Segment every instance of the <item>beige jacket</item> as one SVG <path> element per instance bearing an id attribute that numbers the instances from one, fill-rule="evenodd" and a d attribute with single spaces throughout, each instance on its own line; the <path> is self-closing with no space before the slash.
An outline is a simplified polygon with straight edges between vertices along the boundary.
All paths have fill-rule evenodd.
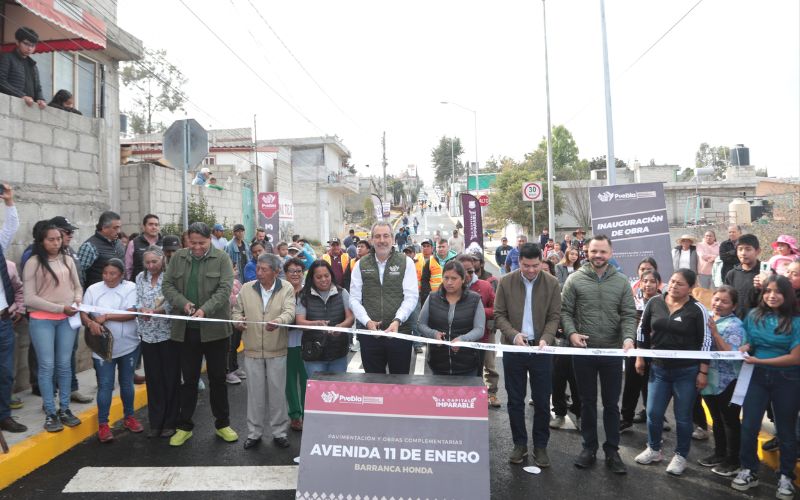
<path id="1" fill-rule="evenodd" d="M 237 297 L 236 304 L 233 309 L 232 320 L 237 321 L 248 320 L 246 321 L 271 322 L 289 324 L 293 323 L 295 316 L 295 296 L 292 286 L 284 280 L 276 279 L 272 293 L 265 309 L 261 293 L 262 287 L 258 281 L 247 282 L 242 287 Z M 260 324 L 248 323 L 243 333 L 244 353 L 247 357 L 260 359 L 286 356 L 288 352 L 288 331 L 286 327 L 281 327 L 271 331 L 266 330 L 266 325 Z"/>

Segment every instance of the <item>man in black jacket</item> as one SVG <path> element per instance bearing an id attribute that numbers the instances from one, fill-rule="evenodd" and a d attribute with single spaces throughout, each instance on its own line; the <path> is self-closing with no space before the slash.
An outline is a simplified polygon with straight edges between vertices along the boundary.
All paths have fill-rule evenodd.
<path id="1" fill-rule="evenodd" d="M 723 263 L 721 272 L 721 276 L 724 281 L 729 271 L 739 264 L 739 260 L 737 254 L 737 241 L 741 235 L 741 228 L 737 225 L 731 225 L 728 229 L 728 233 L 729 239 L 721 243 L 719 249 L 719 256 Z"/>
<path id="2" fill-rule="evenodd" d="M 41 110 L 48 106 L 43 97 L 36 63 L 30 56 L 34 53 L 38 40 L 38 35 L 33 29 L 22 27 L 15 32 L 16 44 L 16 49 L 9 53 L 3 54 L 0 58 L 0 92 L 22 98 L 28 106 L 38 105 Z"/>
<path id="3" fill-rule="evenodd" d="M 758 238 L 750 233 L 737 237 L 736 249 L 739 263 L 724 276 L 724 284 L 734 287 L 738 293 L 738 300 L 736 310 L 736 315 L 743 320 L 751 308 L 756 306 L 759 292 L 755 285 L 754 280 L 760 273 L 760 246 Z"/>

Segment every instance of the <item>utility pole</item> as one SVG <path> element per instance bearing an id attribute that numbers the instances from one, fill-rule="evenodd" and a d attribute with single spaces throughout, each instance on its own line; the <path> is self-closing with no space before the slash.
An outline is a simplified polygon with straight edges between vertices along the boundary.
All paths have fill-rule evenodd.
<path id="1" fill-rule="evenodd" d="M 256 191 L 256 195 L 263 190 L 259 182 L 259 174 L 260 168 L 258 162 L 257 132 L 257 116 L 258 115 L 254 114 L 253 121 L 253 145 L 254 163 L 256 168 L 255 171 Z M 268 191 L 270 187 L 266 186 L 268 187 L 262 191 Z"/>
<path id="2" fill-rule="evenodd" d="M 549 78 L 549 69 L 546 24 L 546 13 L 545 0 L 542 0 L 543 12 L 544 36 L 545 62 L 546 95 L 547 105 L 547 183 L 548 205 L 548 224 L 549 234 L 555 238 L 555 222 L 553 184 L 554 180 L 552 142 L 552 135 L 550 105 Z"/>
<path id="3" fill-rule="evenodd" d="M 607 143 L 607 185 L 611 186 L 616 185 L 616 164 L 614 152 L 613 125 L 611 101 L 610 80 L 608 57 L 607 39 L 605 15 L 605 4 L 604 0 L 600 0 L 603 54 L 604 72 L 606 121 Z"/>
<path id="4" fill-rule="evenodd" d="M 384 204 L 387 200 L 386 188 L 387 189 L 386 182 L 387 184 L 386 177 L 386 169 L 387 165 L 386 152 L 386 134 L 384 130 L 382 137 L 382 152 L 383 150 L 382 158 L 383 178 L 382 201 Z"/>

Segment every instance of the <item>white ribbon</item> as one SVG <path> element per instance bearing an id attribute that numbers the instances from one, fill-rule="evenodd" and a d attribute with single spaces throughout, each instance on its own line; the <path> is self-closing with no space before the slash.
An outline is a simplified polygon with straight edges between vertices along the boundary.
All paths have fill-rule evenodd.
<path id="1" fill-rule="evenodd" d="M 720 360 L 742 361 L 744 356 L 738 351 L 709 351 L 630 349 L 626 351 L 622 349 L 606 348 L 583 348 L 548 346 L 543 347 L 473 342 L 454 342 L 400 333 L 350 328 L 319 326 L 304 326 L 271 322 L 251 321 L 238 321 L 222 319 L 146 313 L 110 309 L 81 303 L 77 308 L 85 313 L 135 315 L 183 321 L 195 321 L 225 323 L 268 324 L 295 329 L 348 333 L 371 336 L 396 338 L 416 342 L 462 348 L 470 348 L 488 351 L 516 352 L 525 353 L 559 355 L 639 357 L 669 359 Z"/>
<path id="2" fill-rule="evenodd" d="M 737 381 L 730 403 L 742 406 L 752 377 L 754 365 L 746 363 L 743 363 L 737 379 Z"/>

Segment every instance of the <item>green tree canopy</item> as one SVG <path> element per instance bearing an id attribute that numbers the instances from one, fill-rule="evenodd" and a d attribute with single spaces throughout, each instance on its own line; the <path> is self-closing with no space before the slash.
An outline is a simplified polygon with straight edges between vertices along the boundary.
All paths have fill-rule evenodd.
<path id="1" fill-rule="evenodd" d="M 463 149 L 459 138 L 449 138 L 443 135 L 437 146 L 431 150 L 431 159 L 435 172 L 435 179 L 437 183 L 444 183 L 452 177 L 453 165 L 455 163 L 456 180 L 465 173 L 465 168 L 459 157 L 463 154 Z"/>
<path id="2" fill-rule="evenodd" d="M 726 146 L 720 146 L 712 147 L 707 143 L 703 142 L 699 147 L 696 155 L 695 168 L 709 167 L 714 168 L 713 180 L 724 180 L 727 168 L 731 165 L 730 160 L 730 148 Z"/>
<path id="3" fill-rule="evenodd" d="M 165 125 L 154 118 L 158 113 L 167 111 L 171 113 L 183 108 L 186 98 L 182 90 L 187 80 L 176 66 L 166 60 L 166 51 L 160 50 L 145 49 L 142 60 L 123 64 L 121 75 L 122 82 L 126 90 L 132 94 L 133 108 L 125 112 L 131 117 L 131 127 L 134 133 L 138 134 L 159 132 L 165 130 Z"/>

